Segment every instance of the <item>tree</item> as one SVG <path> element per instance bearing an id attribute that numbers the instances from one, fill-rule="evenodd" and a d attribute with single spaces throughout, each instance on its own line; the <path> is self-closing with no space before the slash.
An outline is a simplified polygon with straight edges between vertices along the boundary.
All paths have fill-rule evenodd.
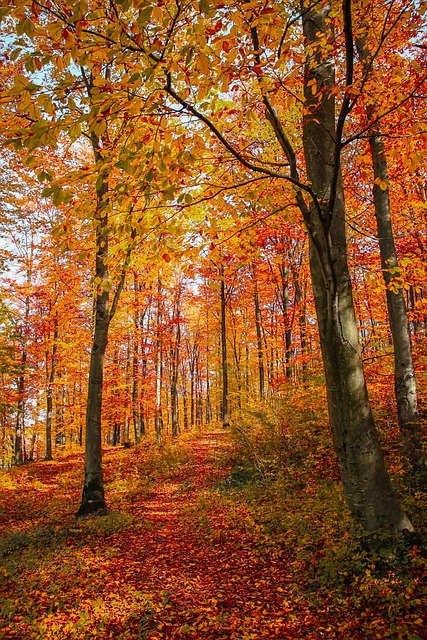
<path id="1" fill-rule="evenodd" d="M 304 124 L 304 149 L 308 178 L 316 197 L 305 217 L 310 237 L 310 264 L 327 387 L 330 424 L 347 502 L 352 512 L 368 530 L 373 531 L 385 525 L 395 532 L 412 529 L 412 525 L 400 506 L 386 469 L 374 424 L 365 382 L 352 297 L 351 282 L 348 269 L 345 230 L 345 209 L 340 164 L 341 136 L 345 118 L 350 110 L 350 97 L 344 97 L 337 123 L 335 121 L 335 102 L 332 90 L 335 84 L 334 61 L 320 46 L 323 37 L 334 37 L 329 19 L 330 5 L 312 9 L 302 4 L 306 55 L 307 54 L 305 96 L 308 109 Z M 352 40 L 351 3 L 347 1 L 342 5 L 347 55 L 346 83 L 349 88 L 352 84 L 353 44 Z"/>
<path id="2" fill-rule="evenodd" d="M 97 314 L 95 326 L 97 353 L 92 352 L 98 387 L 111 309 L 108 302 L 109 277 L 108 240 L 115 237 L 122 266 L 141 229 L 162 228 L 162 243 L 173 233 L 163 214 L 166 208 L 174 219 L 186 208 L 214 200 L 230 223 L 245 230 L 240 209 L 266 211 L 266 216 L 281 215 L 292 223 L 301 218 L 310 239 L 310 265 L 327 387 L 330 422 L 346 496 L 352 513 L 370 531 L 383 525 L 395 532 L 413 528 L 400 506 L 386 472 L 367 394 L 352 295 L 346 240 L 346 211 L 342 178 L 343 150 L 360 136 L 351 117 L 360 95 L 366 96 L 366 85 L 355 87 L 353 15 L 351 1 L 292 4 L 221 2 L 218 6 L 168 3 L 153 8 L 113 3 L 88 7 L 80 3 L 69 9 L 60 4 L 28 6 L 31 19 L 9 8 L 18 21 L 17 31 L 31 39 L 47 37 L 53 48 L 49 55 L 38 48 L 29 53 L 26 39 L 21 42 L 29 71 L 56 60 L 60 68 L 54 100 L 63 102 L 67 117 L 53 120 L 59 110 L 50 105 L 47 95 L 26 77 L 19 76 L 9 94 L 18 101 L 28 123 L 19 129 L 15 142 L 33 151 L 42 144 L 56 144 L 66 130 L 73 139 L 89 135 L 96 161 L 84 176 L 95 189 L 97 206 L 93 216 L 97 247 Z M 278 299 L 269 306 L 271 331 L 267 347 L 265 314 L 254 313 L 256 329 L 251 335 L 253 353 L 259 355 L 261 338 L 271 388 L 280 363 L 276 344 Z M 162 427 L 162 373 L 167 356 L 162 339 L 165 302 L 159 275 L 154 363 L 156 432 L 160 439 Z M 284 254 L 281 273 L 285 324 L 285 373 L 290 374 L 289 277 L 291 271 L 296 295 L 301 296 L 298 273 Z M 226 271 L 221 261 L 221 325 L 225 333 Z M 220 231 L 215 222 L 202 233 L 214 246 Z M 74 73 L 76 65 L 87 69 L 83 78 L 88 94 L 86 99 Z M 98 482 L 94 503 L 102 505 L 102 477 L 96 460 Z M 148 222 L 131 216 L 136 204 L 151 217 Z M 49 192 L 59 203 L 63 184 L 51 184 Z M 218 348 L 227 367 L 226 338 L 223 334 Z M 228 424 L 228 393 L 222 403 L 223 424 Z M 110 206 L 121 223 L 117 225 L 105 215 Z M 100 428 L 97 424 L 94 450 L 100 452 Z M 240 384 L 240 356 L 235 348 L 237 376 Z M 194 214 L 194 227 L 203 225 L 203 218 Z M 222 372 L 223 388 L 227 388 L 228 368 Z M 301 348 L 306 338 L 301 314 Z M 162 254 L 166 263 L 171 259 L 168 250 Z M 335 74 L 337 64 L 344 72 L 337 78 Z M 249 339 L 245 345 L 249 370 Z M 112 141 L 108 132 L 113 129 L 118 133 Z M 257 302 L 251 289 L 251 308 Z M 239 250 L 239 259 L 245 263 L 244 251 Z M 263 297 L 257 292 L 259 311 Z"/>
<path id="3" fill-rule="evenodd" d="M 367 130 L 372 158 L 374 181 L 373 191 L 375 212 L 380 250 L 382 272 L 385 284 L 389 324 L 393 341 L 395 391 L 398 414 L 398 421 L 403 443 L 403 453 L 410 472 L 410 481 L 416 486 L 425 486 L 427 475 L 427 461 L 423 447 L 421 423 L 419 419 L 415 375 L 408 324 L 408 320 L 403 287 L 393 286 L 393 276 L 400 271 L 392 222 L 389 189 L 389 175 L 386 148 L 381 130 L 380 112 L 376 101 L 372 97 L 366 106 Z M 361 33 L 356 41 L 357 49 L 361 60 L 364 74 L 364 82 L 369 82 L 373 95 L 375 54 L 368 46 L 368 33 Z M 381 43 L 376 46 L 377 51 Z"/>
<path id="4" fill-rule="evenodd" d="M 345 230 L 345 210 L 341 173 L 342 131 L 352 107 L 350 90 L 353 84 L 353 41 L 351 3 L 347 0 L 343 4 L 342 18 L 345 38 L 346 84 L 339 114 L 335 121 L 335 66 L 332 48 L 325 46 L 326 42 L 336 43 L 331 15 L 332 5 L 326 2 L 319 5 L 301 4 L 305 55 L 303 144 L 308 183 L 302 182 L 297 167 L 297 157 L 277 111 L 270 100 L 275 86 L 268 76 L 270 51 L 273 45 L 269 38 L 272 16 L 266 21 L 261 17 L 267 13 L 252 6 L 241 10 L 244 19 L 236 30 L 243 46 L 251 42 L 254 67 L 266 116 L 289 169 L 289 174 L 284 174 L 250 160 L 227 140 L 213 122 L 176 91 L 172 84 L 172 73 L 168 76 L 167 89 L 170 96 L 207 126 L 224 146 L 246 169 L 284 180 L 294 186 L 296 202 L 300 210 L 310 237 L 310 265 L 327 387 L 330 424 L 347 502 L 354 515 L 369 532 L 385 526 L 396 533 L 413 528 L 402 509 L 390 482 L 376 432 L 366 388 L 353 304 L 351 282 L 348 270 Z M 272 8 L 267 12 L 277 18 L 277 9 Z M 287 28 L 293 23 L 289 18 Z M 337 10 L 334 4 L 334 17 Z"/>

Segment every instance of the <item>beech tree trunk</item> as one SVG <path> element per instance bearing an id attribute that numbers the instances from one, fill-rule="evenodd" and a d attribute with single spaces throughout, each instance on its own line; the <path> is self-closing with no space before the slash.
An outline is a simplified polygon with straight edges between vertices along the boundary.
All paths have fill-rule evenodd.
<path id="1" fill-rule="evenodd" d="M 106 262 L 108 254 L 108 237 L 106 233 L 108 221 L 105 199 L 108 189 L 106 176 L 97 190 L 97 201 L 99 210 L 105 214 L 99 217 L 96 241 L 97 250 L 96 257 L 95 274 L 97 285 L 95 303 L 95 313 L 93 341 L 91 351 L 86 416 L 85 443 L 85 460 L 84 483 L 81 504 L 76 516 L 80 517 L 106 509 L 104 490 L 102 462 L 101 420 L 103 382 L 104 357 L 108 339 L 109 315 L 109 290 L 106 284 L 108 273 Z"/>
<path id="2" fill-rule="evenodd" d="M 307 338 L 306 315 L 306 306 L 305 297 L 302 292 L 299 274 L 297 269 L 295 266 L 292 271 L 295 293 L 295 302 L 298 307 L 298 319 L 300 338 L 300 343 L 302 362 L 302 382 L 304 386 L 307 382 L 308 377 L 307 348 Z"/>
<path id="3" fill-rule="evenodd" d="M 222 374 L 222 392 L 221 415 L 223 426 L 225 428 L 229 426 L 228 395 L 228 373 L 227 350 L 226 315 L 226 292 L 224 270 L 223 264 L 221 264 L 220 271 L 220 296 L 221 318 L 221 352 Z"/>
<path id="4" fill-rule="evenodd" d="M 162 403 L 162 344 L 161 329 L 162 311 L 161 304 L 162 282 L 159 275 L 158 280 L 157 294 L 158 294 L 157 304 L 156 327 L 156 348 L 155 371 L 155 428 L 156 438 L 158 443 L 162 442 L 163 432 Z"/>
<path id="5" fill-rule="evenodd" d="M 390 328 L 393 340 L 395 391 L 398 414 L 398 421 L 403 444 L 403 454 L 408 466 L 412 482 L 416 485 L 425 485 L 427 474 L 427 462 L 422 443 L 422 431 L 418 413 L 417 397 L 415 375 L 408 325 L 407 313 L 404 296 L 404 290 L 400 287 L 395 290 L 388 288 L 393 277 L 392 270 L 398 268 L 398 261 L 393 232 L 390 210 L 389 188 L 382 189 L 378 184 L 374 184 L 374 199 L 383 274 L 386 287 L 386 297 Z M 388 180 L 387 163 L 383 140 L 379 131 L 370 133 L 370 145 L 373 159 L 374 177 L 383 180 Z"/>
<path id="6" fill-rule="evenodd" d="M 210 424 L 212 417 L 212 411 L 210 393 L 210 369 L 209 356 L 210 352 L 209 345 L 209 309 L 207 306 L 206 311 L 206 365 L 205 363 L 206 368 L 205 372 L 206 376 L 206 401 L 205 420 L 206 424 Z"/>
<path id="7" fill-rule="evenodd" d="M 180 344 L 181 340 L 180 309 L 181 283 L 179 284 L 177 293 L 176 294 L 176 304 L 174 305 L 173 320 L 176 324 L 176 329 L 175 338 L 173 335 L 172 337 L 170 353 L 171 365 L 171 422 L 172 436 L 174 437 L 178 436 L 179 429 L 178 420 L 178 385 Z"/>
<path id="8" fill-rule="evenodd" d="M 14 440 L 14 464 L 18 466 L 26 462 L 25 449 L 25 400 L 24 396 L 25 384 L 25 373 L 27 357 L 26 337 L 25 339 L 20 364 L 20 374 L 17 381 L 17 387 L 18 395 Z"/>
<path id="9" fill-rule="evenodd" d="M 281 278 L 281 287 L 279 290 L 279 294 L 282 308 L 285 336 L 285 357 L 286 367 L 285 372 L 286 378 L 291 379 L 292 375 L 291 355 L 292 347 L 292 330 L 289 315 L 289 268 L 284 264 L 279 265 L 279 270 Z"/>
<path id="10" fill-rule="evenodd" d="M 231 326 L 231 337 L 230 342 L 231 344 L 233 357 L 235 365 L 234 369 L 237 386 L 237 399 L 234 401 L 240 411 L 241 408 L 242 384 L 241 357 L 242 357 L 241 340 L 241 331 L 237 324 L 237 320 L 236 315 L 230 306 Z"/>
<path id="11" fill-rule="evenodd" d="M 385 527 L 395 533 L 413 529 L 396 496 L 386 469 L 373 419 L 364 376 L 352 295 L 352 287 L 348 269 L 345 227 L 345 208 L 338 156 L 334 97 L 329 91 L 335 84 L 333 60 L 320 45 L 322 38 L 332 36 L 328 21 L 331 5 L 326 2 L 308 9 L 303 3 L 303 25 L 307 55 L 305 95 L 307 111 L 303 126 L 303 141 L 308 179 L 317 198 L 317 202 L 312 202 L 307 220 L 310 239 L 310 265 L 326 382 L 330 425 L 347 503 L 353 514 L 369 532 Z"/>
<path id="12" fill-rule="evenodd" d="M 53 384 L 55 379 L 57 346 L 58 336 L 58 316 L 56 312 L 54 323 L 53 341 L 51 355 L 50 370 L 49 367 L 49 354 L 46 352 L 46 424 L 46 443 L 45 460 L 48 461 L 52 460 L 52 429 L 53 407 Z"/>
<path id="13" fill-rule="evenodd" d="M 373 166 L 374 178 L 373 194 L 379 241 L 382 271 L 386 288 L 386 297 L 390 330 L 393 338 L 395 392 L 398 415 L 398 422 L 403 444 L 403 453 L 408 469 L 411 483 L 415 486 L 425 486 L 427 478 L 427 461 L 422 442 L 422 431 L 418 411 L 415 373 L 408 324 L 408 320 L 403 288 L 399 286 L 395 288 L 391 286 L 394 274 L 400 274 L 397 252 L 395 244 L 392 222 L 388 181 L 389 177 L 384 141 L 381 132 L 380 122 L 376 122 L 368 131 Z M 373 59 L 366 45 L 366 37 L 357 41 L 359 55 L 364 65 L 366 74 L 371 75 Z M 375 119 L 376 112 L 375 105 L 368 105 L 367 110 L 368 121 Z"/>
<path id="14" fill-rule="evenodd" d="M 148 416 L 146 415 L 145 402 L 145 390 L 147 374 L 147 339 L 142 337 L 140 343 L 141 353 L 141 387 L 139 401 L 139 412 L 140 432 L 141 436 L 145 436 L 148 425 Z M 138 329 L 139 331 L 144 332 L 144 326 L 147 335 L 149 334 L 151 321 L 151 302 L 146 308 L 140 319 L 140 325 Z M 144 318 L 147 317 L 146 326 L 144 324 Z"/>
<path id="15" fill-rule="evenodd" d="M 257 284 L 255 267 L 254 264 L 252 270 L 254 282 L 254 296 L 255 314 L 255 318 L 257 341 L 258 368 L 259 374 L 259 394 L 262 401 L 265 397 L 265 376 L 264 371 L 263 348 L 262 339 L 261 318 L 261 314 L 259 300 L 258 288 Z"/>
<path id="16" fill-rule="evenodd" d="M 132 417 L 134 432 L 135 443 L 139 445 L 141 437 L 140 412 L 139 389 L 139 337 L 140 333 L 139 329 L 140 325 L 140 301 L 139 297 L 140 287 L 138 281 L 136 272 L 134 272 L 134 312 L 133 317 L 134 321 L 133 338 L 132 369 Z"/>
<path id="17" fill-rule="evenodd" d="M 19 375 L 17 381 L 17 390 L 18 394 L 14 441 L 14 464 L 18 466 L 24 464 L 26 460 L 25 425 L 25 387 L 27 364 L 27 350 L 30 312 L 30 299 L 28 295 L 25 298 L 25 317 L 22 338 L 22 349 L 19 367 Z M 27 267 L 26 279 L 27 283 L 31 284 L 31 268 Z M 32 250 L 31 251 L 30 261 L 32 257 Z"/>
<path id="18" fill-rule="evenodd" d="M 188 393 L 186 383 L 187 385 L 187 372 L 183 365 L 181 368 L 182 394 L 183 410 L 183 425 L 184 431 L 188 430 L 189 426 L 188 413 Z"/>
<path id="19" fill-rule="evenodd" d="M 24 375 L 21 374 L 18 379 L 18 394 L 17 411 L 15 427 L 14 442 L 14 464 L 18 466 L 23 464 L 26 460 L 25 451 L 25 416 L 24 412 L 25 408 L 24 393 L 25 380 Z M 21 367 L 25 366 L 26 362 L 21 356 Z"/>
<path id="20" fill-rule="evenodd" d="M 101 418 L 103 387 L 104 358 L 108 340 L 108 331 L 111 320 L 114 316 L 125 280 L 131 249 L 128 250 L 118 285 L 110 308 L 109 302 L 108 241 L 109 220 L 108 215 L 109 204 L 108 197 L 108 172 L 101 170 L 96 183 L 96 216 L 95 220 L 96 246 L 95 273 L 94 330 L 90 361 L 85 432 L 85 462 L 84 483 L 81 504 L 77 514 L 78 517 L 106 510 L 103 479 Z M 109 145 L 107 139 L 102 140 L 92 131 L 90 135 L 95 164 L 101 167 L 104 161 L 102 149 Z M 93 78 L 87 75 L 82 67 L 82 77 L 90 100 L 92 96 Z M 124 429 L 124 439 L 128 440 L 128 417 L 126 413 Z M 106 75 L 108 79 L 109 69 L 107 65 Z"/>

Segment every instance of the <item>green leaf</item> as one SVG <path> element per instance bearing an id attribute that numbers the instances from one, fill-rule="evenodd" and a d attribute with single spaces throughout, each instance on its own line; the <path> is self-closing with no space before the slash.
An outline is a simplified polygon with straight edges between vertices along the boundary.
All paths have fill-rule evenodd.
<path id="1" fill-rule="evenodd" d="M 22 48 L 16 48 L 18 49 L 14 49 L 10 55 L 10 59 L 11 61 L 15 61 L 19 56 L 22 50 Z"/>
<path id="2" fill-rule="evenodd" d="M 163 200 L 167 201 L 172 200 L 174 199 L 175 189 L 175 185 L 173 185 L 163 193 Z"/>
<path id="3" fill-rule="evenodd" d="M 28 90 L 24 90 L 21 95 L 21 99 L 19 104 L 19 108 L 24 112 L 28 109 L 32 102 L 31 95 L 29 91 Z"/>
<path id="4" fill-rule="evenodd" d="M 36 71 L 36 68 L 34 60 L 32 57 L 29 57 L 25 62 L 25 68 L 28 72 L 32 73 Z"/>
<path id="5" fill-rule="evenodd" d="M 26 166 L 27 166 L 31 168 L 32 167 L 36 164 L 37 160 L 37 158 L 36 157 L 32 155 L 28 155 L 25 161 Z"/>
<path id="6" fill-rule="evenodd" d="M 137 23 L 139 27 L 144 27 L 150 18 L 153 10 L 153 6 L 148 6 L 141 10 L 140 11 L 138 16 Z"/>
<path id="7" fill-rule="evenodd" d="M 81 136 L 81 128 L 79 123 L 75 122 L 70 126 L 69 130 L 69 134 L 70 138 L 73 142 Z"/>
<path id="8" fill-rule="evenodd" d="M 63 200 L 63 196 L 61 187 L 57 186 L 53 187 L 51 195 L 52 201 L 55 206 L 59 206 L 62 202 Z"/>
<path id="9" fill-rule="evenodd" d="M 96 190 L 98 191 L 103 187 L 104 181 L 104 177 L 105 176 L 101 175 L 97 178 L 96 183 Z"/>
<path id="10" fill-rule="evenodd" d="M 18 36 L 23 35 L 27 35 L 31 39 L 34 35 L 35 29 L 35 25 L 32 21 L 32 20 L 28 18 L 24 18 L 17 26 L 16 31 Z"/>
<path id="11" fill-rule="evenodd" d="M 73 9 L 72 22 L 77 22 L 77 21 L 82 19 L 86 14 L 88 10 L 88 5 L 86 1 L 84 0 L 79 0 L 79 2 L 76 2 Z"/>
<path id="12" fill-rule="evenodd" d="M 70 190 L 63 190 L 61 199 L 64 204 L 67 204 L 71 202 L 74 196 L 73 192 Z"/>
<path id="13" fill-rule="evenodd" d="M 106 130 L 106 121 L 104 118 L 95 122 L 91 127 L 96 136 L 100 137 Z"/>
<path id="14" fill-rule="evenodd" d="M 123 11 L 127 11 L 131 6 L 132 4 L 132 0 L 116 0 L 117 4 L 120 5 Z"/>
<path id="15" fill-rule="evenodd" d="M 41 195 L 41 196 L 45 198 L 50 197 L 50 196 L 52 192 L 52 187 L 46 187 L 42 190 Z"/>
<path id="16" fill-rule="evenodd" d="M 208 0 L 199 0 L 199 7 L 200 11 L 202 14 L 206 14 L 209 12 L 210 6 L 210 1 Z"/>
<path id="17" fill-rule="evenodd" d="M 38 181 L 41 182 L 48 181 L 46 182 L 51 182 L 53 178 L 51 174 L 49 172 L 42 170 L 37 176 Z"/>

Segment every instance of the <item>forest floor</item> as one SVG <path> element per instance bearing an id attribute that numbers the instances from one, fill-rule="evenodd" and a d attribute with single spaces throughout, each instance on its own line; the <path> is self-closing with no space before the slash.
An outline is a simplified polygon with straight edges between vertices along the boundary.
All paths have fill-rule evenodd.
<path id="1" fill-rule="evenodd" d="M 74 516 L 79 504 L 82 476 L 82 454 L 69 455 L 51 462 L 32 463 L 0 474 L 0 615 L 0 638 L 25 640 L 111 638 L 119 640 L 227 639 L 231 640 L 404 638 L 414 640 L 427 639 L 427 564 L 415 546 L 402 563 L 372 558 L 360 544 L 349 539 L 349 525 L 333 460 L 328 459 L 330 452 L 314 442 L 315 455 L 287 457 L 287 467 L 273 481 L 267 456 L 261 457 L 254 449 L 246 462 L 230 435 L 217 430 L 158 446 L 150 442 L 131 449 L 108 449 L 104 454 L 106 494 L 110 512 L 106 515 L 76 520 Z"/>

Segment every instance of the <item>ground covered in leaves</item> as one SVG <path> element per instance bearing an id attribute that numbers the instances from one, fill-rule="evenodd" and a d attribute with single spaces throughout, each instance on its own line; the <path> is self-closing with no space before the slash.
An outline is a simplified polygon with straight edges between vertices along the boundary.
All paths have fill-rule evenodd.
<path id="1" fill-rule="evenodd" d="M 427 639 L 427 563 L 418 547 L 386 557 L 368 553 L 359 532 L 353 528 L 344 505 L 334 461 L 325 430 L 307 423 L 296 437 L 284 427 L 238 428 L 234 435 L 218 430 L 157 445 L 149 441 L 131 449 L 110 449 L 105 452 L 106 492 L 110 513 L 77 521 L 74 516 L 79 504 L 83 458 L 79 453 L 50 462 L 33 463 L 1 473 L 0 520 L 0 604 L 1 614 L 0 639 L 83 639 L 95 638 L 169 640 L 182 638 L 238 640 L 402 638 L 416 640 Z M 407 507 L 419 528 L 423 528 L 424 493 L 407 499 Z"/>

